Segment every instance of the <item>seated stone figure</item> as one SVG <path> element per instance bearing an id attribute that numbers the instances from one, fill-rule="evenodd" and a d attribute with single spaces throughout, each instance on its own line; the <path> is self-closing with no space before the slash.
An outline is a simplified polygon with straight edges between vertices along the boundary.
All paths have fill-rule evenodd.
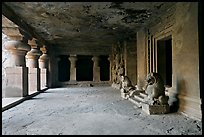
<path id="1" fill-rule="evenodd" d="M 127 76 L 121 76 L 121 93 L 126 93 L 128 95 L 127 98 L 131 96 L 132 96 L 135 91 L 135 88 L 132 84 L 130 80 Z"/>
<path id="2" fill-rule="evenodd" d="M 147 87 L 146 87 L 145 91 L 147 95 L 147 98 L 144 100 L 149 103 L 147 104 L 154 105 L 168 105 L 168 101 L 169 97 L 165 95 L 165 89 L 163 80 L 159 74 L 157 73 L 149 73 L 146 78 L 147 83 Z"/>

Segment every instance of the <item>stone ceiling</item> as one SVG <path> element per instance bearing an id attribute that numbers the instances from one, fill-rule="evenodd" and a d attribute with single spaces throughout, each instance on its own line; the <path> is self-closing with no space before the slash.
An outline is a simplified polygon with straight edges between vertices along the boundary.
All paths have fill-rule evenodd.
<path id="1" fill-rule="evenodd" d="M 138 29 L 146 25 L 148 25 L 157 18 L 159 17 L 160 13 L 164 12 L 174 3 L 168 2 L 5 2 L 4 5 L 3 15 L 12 20 L 12 21 L 20 26 L 21 25 L 16 18 L 20 19 L 27 26 L 23 25 L 22 26 L 24 30 L 28 26 L 33 31 L 34 36 L 43 40 L 48 44 L 59 46 L 76 45 L 80 44 L 83 45 L 88 45 L 90 44 L 98 46 L 109 45 L 120 40 L 128 40 L 135 39 Z M 17 15 L 12 15 L 5 11 L 10 10 Z M 3 20 L 1 25 L 5 24 Z"/>

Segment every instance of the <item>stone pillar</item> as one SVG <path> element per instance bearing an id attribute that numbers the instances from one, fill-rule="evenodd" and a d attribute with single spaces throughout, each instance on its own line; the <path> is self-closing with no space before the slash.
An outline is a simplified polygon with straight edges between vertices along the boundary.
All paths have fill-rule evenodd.
<path id="1" fill-rule="evenodd" d="M 15 40 L 12 40 L 5 43 L 5 48 L 11 55 L 13 62 L 11 65 L 11 67 L 7 67 L 5 71 L 6 71 L 7 80 L 7 84 L 5 90 L 5 97 L 24 97 L 28 95 L 28 68 L 26 67 L 25 58 L 26 53 L 30 50 L 30 46 L 27 44 L 27 40 L 23 36 L 22 36 L 15 37 Z"/>
<path id="2" fill-rule="evenodd" d="M 42 53 L 39 48 L 33 48 L 27 53 L 26 57 L 27 59 L 26 66 L 30 68 L 39 68 L 39 65 L 38 60 L 40 56 L 41 54 L 42 56 Z"/>
<path id="3" fill-rule="evenodd" d="M 74 82 L 75 80 L 76 82 L 76 66 L 77 56 L 75 55 L 70 55 L 69 59 L 71 64 L 70 67 L 70 81 Z"/>
<path id="4" fill-rule="evenodd" d="M 58 67 L 55 67 L 55 85 L 56 87 L 60 86 L 59 77 L 59 70 L 58 65 L 59 67 L 59 61 L 62 59 L 58 56 L 54 59 L 56 59 L 56 63 L 55 61 L 56 65 L 54 65 Z"/>
<path id="5" fill-rule="evenodd" d="M 40 56 L 41 54 L 42 56 L 42 51 L 41 53 L 39 46 L 38 48 L 37 44 L 38 46 L 37 41 L 36 39 L 32 39 L 32 41 L 29 41 L 30 46 L 31 44 L 32 49 L 27 53 L 26 58 L 26 66 L 29 67 L 28 82 L 29 80 L 29 94 L 32 94 L 33 92 L 40 91 L 40 70 L 38 60 Z"/>
<path id="6" fill-rule="evenodd" d="M 43 53 L 40 57 L 38 61 L 39 61 L 39 68 L 44 69 L 42 68 L 47 69 L 48 69 L 48 65 L 49 55 L 48 57 L 47 53 Z"/>
<path id="7" fill-rule="evenodd" d="M 108 58 L 110 64 L 109 69 L 109 81 L 112 81 L 112 70 L 111 72 L 112 64 L 112 58 L 110 54 Z"/>
<path id="8" fill-rule="evenodd" d="M 41 72 L 40 73 L 40 77 L 41 85 L 40 83 L 41 87 L 41 90 L 47 87 L 48 87 L 48 76 L 47 78 L 48 72 L 48 62 L 49 58 L 47 54 L 47 50 L 43 49 L 41 50 L 43 53 L 40 57 L 38 61 L 39 63 L 39 67 Z"/>
<path id="9" fill-rule="evenodd" d="M 100 81 L 100 68 L 99 64 L 100 58 L 97 56 L 95 56 L 92 58 L 93 62 L 93 81 L 98 82 Z"/>

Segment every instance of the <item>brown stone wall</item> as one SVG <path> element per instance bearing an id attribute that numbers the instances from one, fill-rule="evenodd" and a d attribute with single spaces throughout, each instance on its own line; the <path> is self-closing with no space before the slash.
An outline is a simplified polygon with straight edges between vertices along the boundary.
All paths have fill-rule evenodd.
<path id="1" fill-rule="evenodd" d="M 195 3 L 181 3 L 177 4 L 176 11 L 176 23 L 174 29 L 175 30 L 173 34 L 174 36 L 173 44 L 174 62 L 174 73 L 173 77 L 175 86 L 179 93 L 180 104 L 179 106 L 180 110 L 190 116 L 201 118 L 201 105 L 200 107 L 201 102 L 200 97 L 199 74 L 199 56 L 198 33 L 198 3 L 194 2 Z"/>
<path id="2" fill-rule="evenodd" d="M 150 34 L 156 41 L 170 35 L 172 36 L 172 79 L 172 87 L 167 90 L 170 96 L 170 104 L 173 104 L 173 100 L 174 102 L 178 94 L 178 111 L 184 113 L 190 117 L 195 117 L 193 118 L 201 119 L 201 105 L 199 79 L 199 56 L 198 33 L 198 2 L 179 2 L 174 6 L 167 10 L 167 12 L 161 16 L 161 20 L 155 25 L 149 26 Z M 144 66 L 145 62 L 142 60 L 145 58 L 144 53 L 144 38 L 144 32 L 138 32 L 138 45 L 137 43 L 138 49 L 138 65 L 138 77 L 144 76 L 144 71 L 140 65 Z"/>
<path id="3" fill-rule="evenodd" d="M 127 41 L 125 44 L 125 56 L 124 54 L 125 58 L 125 75 L 128 76 L 134 86 L 135 85 L 137 84 L 137 59 L 136 55 L 137 51 L 136 46 L 136 40 L 132 41 Z"/>

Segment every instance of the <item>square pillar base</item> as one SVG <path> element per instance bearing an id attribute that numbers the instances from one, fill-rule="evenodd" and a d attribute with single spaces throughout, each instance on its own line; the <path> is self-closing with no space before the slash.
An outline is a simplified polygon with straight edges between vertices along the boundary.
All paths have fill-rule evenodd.
<path id="1" fill-rule="evenodd" d="M 9 67 L 5 69 L 6 72 L 7 82 L 5 90 L 5 97 L 24 97 L 28 95 L 28 68 L 26 67 Z"/>
<path id="2" fill-rule="evenodd" d="M 38 68 L 29 68 L 28 79 L 29 87 L 28 91 L 29 89 L 29 94 L 39 91 L 40 91 L 40 69 Z"/>

